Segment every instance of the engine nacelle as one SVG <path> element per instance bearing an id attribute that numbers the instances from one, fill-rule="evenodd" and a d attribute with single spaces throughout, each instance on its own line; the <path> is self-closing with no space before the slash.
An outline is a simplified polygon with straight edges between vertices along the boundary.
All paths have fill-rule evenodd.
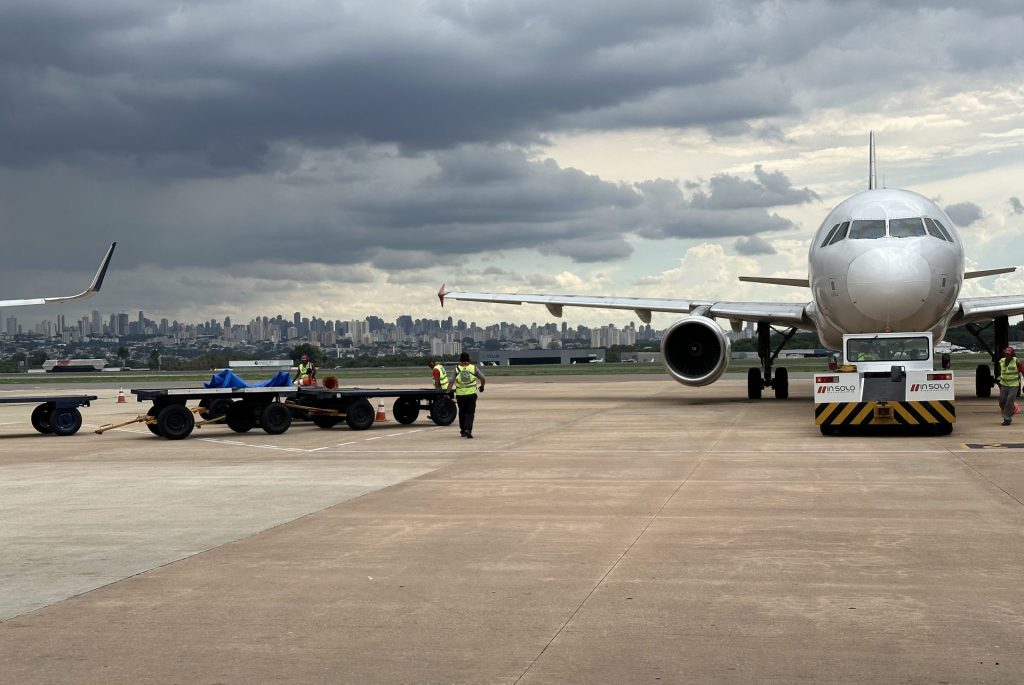
<path id="1" fill-rule="evenodd" d="M 690 386 L 703 386 L 716 381 L 726 370 L 730 358 L 731 342 L 723 330 L 713 319 L 702 316 L 691 316 L 682 319 L 671 325 L 666 331 L 662 340 L 661 349 L 664 365 L 673 378 L 678 382 Z"/>

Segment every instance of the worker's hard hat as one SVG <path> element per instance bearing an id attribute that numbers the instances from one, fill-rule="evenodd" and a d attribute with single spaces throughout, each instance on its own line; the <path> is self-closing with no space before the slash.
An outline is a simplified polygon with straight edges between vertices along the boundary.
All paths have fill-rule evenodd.
<path id="1" fill-rule="evenodd" d="M 308 355 L 302 355 L 301 357 L 301 361 L 306 362 L 304 361 L 308 361 Z"/>
<path id="2" fill-rule="evenodd" d="M 1012 355 L 1015 354 L 1015 349 L 1012 347 L 1007 346 L 1003 351 L 1004 353 L 1008 353 Z"/>

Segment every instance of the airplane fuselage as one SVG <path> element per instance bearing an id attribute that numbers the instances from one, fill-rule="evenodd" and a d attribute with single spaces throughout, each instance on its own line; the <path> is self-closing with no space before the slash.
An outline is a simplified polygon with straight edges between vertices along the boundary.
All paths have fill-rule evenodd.
<path id="1" fill-rule="evenodd" d="M 843 333 L 930 331 L 937 344 L 943 336 L 954 311 L 964 278 L 964 255 L 962 242 L 952 221 L 934 202 L 915 192 L 897 189 L 873 189 L 856 194 L 836 206 L 824 220 L 814 237 L 809 252 L 809 278 L 813 303 L 807 308 L 823 346 L 841 350 Z"/>

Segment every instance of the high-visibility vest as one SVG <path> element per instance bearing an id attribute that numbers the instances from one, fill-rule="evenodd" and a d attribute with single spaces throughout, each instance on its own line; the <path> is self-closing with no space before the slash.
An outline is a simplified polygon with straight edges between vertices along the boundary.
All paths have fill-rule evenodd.
<path id="1" fill-rule="evenodd" d="M 299 377 L 307 376 L 312 372 L 313 368 L 313 364 L 310 362 L 307 362 L 298 364 L 298 371 Z"/>
<path id="2" fill-rule="evenodd" d="M 475 394 L 477 391 L 477 378 L 475 365 L 471 364 L 459 364 L 455 370 L 455 389 L 456 395 L 462 395 Z"/>
<path id="3" fill-rule="evenodd" d="M 1020 384 L 1019 373 L 1017 366 L 1017 358 L 1012 358 L 1008 360 L 1004 357 L 999 360 L 1000 373 L 999 384 L 1003 386 L 1017 386 Z"/>
<path id="4" fill-rule="evenodd" d="M 446 390 L 449 382 L 448 376 L 445 368 L 443 364 L 437 363 L 433 368 L 439 371 L 439 381 L 441 389 Z"/>

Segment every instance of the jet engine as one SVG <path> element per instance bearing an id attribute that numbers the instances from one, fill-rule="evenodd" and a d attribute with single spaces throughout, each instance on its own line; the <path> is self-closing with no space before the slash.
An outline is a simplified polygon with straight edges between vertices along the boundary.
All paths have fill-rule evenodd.
<path id="1" fill-rule="evenodd" d="M 691 316 L 678 320 L 667 329 L 662 340 L 661 349 L 664 365 L 673 378 L 678 382 L 690 386 L 700 386 L 707 385 L 717 380 L 725 371 L 730 357 L 731 343 L 725 332 L 713 319 L 702 316 Z"/>

